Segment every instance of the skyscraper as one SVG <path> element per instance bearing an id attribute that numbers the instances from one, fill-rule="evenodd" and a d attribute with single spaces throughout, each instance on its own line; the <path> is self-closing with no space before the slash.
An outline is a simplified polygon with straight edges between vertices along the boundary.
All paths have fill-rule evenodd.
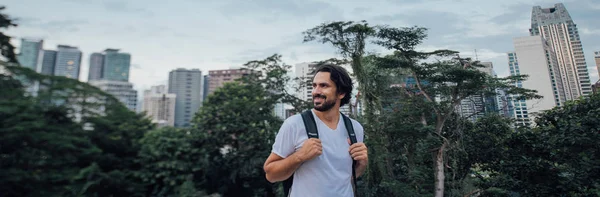
<path id="1" fill-rule="evenodd" d="M 597 93 L 600 92 L 600 51 L 596 51 L 595 54 L 595 61 L 598 73 L 599 80 L 593 85 L 592 90 L 593 88 L 593 93 Z"/>
<path id="2" fill-rule="evenodd" d="M 186 69 L 180 68 L 170 72 L 169 77 L 168 92 L 176 95 L 175 114 L 175 127 L 188 127 L 196 112 L 198 111 L 202 104 L 203 93 L 202 78 L 202 72 L 198 69 Z"/>
<path id="3" fill-rule="evenodd" d="M 312 102 L 313 97 L 312 96 L 312 92 L 313 88 L 311 84 L 314 74 L 313 72 L 316 70 L 316 64 L 312 63 L 301 63 L 296 65 L 295 72 L 296 76 L 300 81 L 303 84 L 300 84 L 300 90 L 298 91 L 296 96 L 301 99 L 307 101 Z"/>
<path id="4" fill-rule="evenodd" d="M 159 86 L 152 86 L 150 90 L 145 90 L 144 93 L 143 111 L 147 112 L 147 115 L 151 118 L 153 122 L 158 124 L 160 126 L 174 126 L 175 120 L 175 114 L 176 94 L 169 94 L 165 85 L 161 85 Z"/>
<path id="5" fill-rule="evenodd" d="M 595 53 L 595 61 L 598 73 L 599 80 L 600 78 L 600 51 L 597 51 L 593 53 Z"/>
<path id="6" fill-rule="evenodd" d="M 106 49 L 105 52 L 103 74 L 102 78 L 106 80 L 123 81 L 128 81 L 129 77 L 130 64 L 131 58 L 130 54 L 126 53 L 119 53 L 119 49 Z"/>
<path id="7" fill-rule="evenodd" d="M 584 54 L 577 27 L 564 5 L 560 2 L 549 8 L 543 8 L 539 6 L 534 6 L 532 11 L 530 36 L 541 36 L 547 40 L 551 48 L 555 52 L 555 57 L 558 62 L 562 80 L 564 84 L 566 92 L 565 93 L 568 100 L 575 99 L 591 93 L 591 83 L 585 60 Z"/>
<path id="8" fill-rule="evenodd" d="M 26 67 L 39 72 L 37 68 L 39 57 L 40 59 L 40 53 L 42 52 L 43 48 L 43 40 L 27 39 L 21 39 L 20 53 L 17 56 L 17 61 L 18 59 L 20 65 L 24 67 Z"/>
<path id="9" fill-rule="evenodd" d="M 64 45 L 58 45 L 58 49 L 55 63 L 54 74 L 56 76 L 63 76 L 74 79 L 79 79 L 80 68 L 82 55 L 82 52 L 76 47 Z"/>
<path id="10" fill-rule="evenodd" d="M 210 76 L 208 75 L 204 75 L 203 80 L 203 99 L 201 100 L 205 101 L 207 99 L 208 95 Z"/>
<path id="11" fill-rule="evenodd" d="M 488 113 L 498 113 L 502 115 L 507 114 L 502 111 L 508 107 L 500 104 L 507 104 L 497 100 L 499 99 L 503 99 L 502 90 L 495 90 L 499 95 L 492 97 L 487 97 L 483 95 L 473 95 L 461 100 L 461 104 L 456 107 L 457 113 L 473 122 L 482 117 Z M 485 67 L 480 68 L 476 68 L 480 71 L 495 78 L 496 74 L 493 70 L 493 66 L 492 62 L 481 62 L 479 63 Z"/>
<path id="12" fill-rule="evenodd" d="M 98 80 L 102 79 L 104 63 L 104 55 L 101 53 L 92 53 L 90 57 L 89 64 L 88 81 Z"/>
<path id="13" fill-rule="evenodd" d="M 527 80 L 518 82 L 515 85 L 519 87 L 536 90 L 539 95 L 543 96 L 543 99 L 521 100 L 517 100 L 513 99 L 514 114 L 519 124 L 529 125 L 533 119 L 532 115 L 536 113 L 545 111 L 557 106 L 561 106 L 567 99 L 561 76 L 560 67 L 555 54 L 549 42 L 545 39 L 539 36 L 527 36 L 523 37 L 514 38 L 515 52 L 508 53 L 510 71 L 511 75 L 526 75 L 530 76 Z"/>
<path id="14" fill-rule="evenodd" d="M 120 53 L 118 49 L 107 49 L 102 53 L 93 53 L 90 57 L 90 66 L 88 80 L 98 80 L 100 79 L 114 81 L 128 81 L 129 77 L 130 64 L 131 60 L 131 55 L 127 53 Z"/>
<path id="15" fill-rule="evenodd" d="M 40 69 L 42 74 L 47 75 L 54 75 L 55 66 L 57 55 L 57 51 L 51 50 L 43 50 L 42 56 L 42 60 L 38 66 L 38 69 Z"/>

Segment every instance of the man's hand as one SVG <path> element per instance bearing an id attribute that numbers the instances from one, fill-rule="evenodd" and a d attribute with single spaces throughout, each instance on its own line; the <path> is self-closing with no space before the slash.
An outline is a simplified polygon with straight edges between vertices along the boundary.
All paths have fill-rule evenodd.
<path id="1" fill-rule="evenodd" d="M 357 143 L 351 145 L 349 151 L 353 159 L 360 162 L 364 162 L 368 161 L 368 150 L 365 144 L 361 142 L 357 142 Z"/>
<path id="2" fill-rule="evenodd" d="M 322 145 L 320 140 L 316 138 L 310 138 L 305 141 L 304 142 L 301 148 L 297 152 L 297 159 L 298 159 L 302 162 L 310 160 L 322 154 Z"/>
<path id="3" fill-rule="evenodd" d="M 357 142 L 357 143 L 351 145 L 349 149 L 349 152 L 352 158 L 357 161 L 357 165 L 355 170 L 357 171 L 357 177 L 361 175 L 365 171 L 366 167 L 368 164 L 368 150 L 365 144 L 361 142 Z M 348 142 L 350 143 L 350 141 L 348 138 Z"/>

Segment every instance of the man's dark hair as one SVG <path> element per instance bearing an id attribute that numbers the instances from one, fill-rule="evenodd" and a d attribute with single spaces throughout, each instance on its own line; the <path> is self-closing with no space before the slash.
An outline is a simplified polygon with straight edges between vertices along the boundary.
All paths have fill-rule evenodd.
<path id="1" fill-rule="evenodd" d="M 330 78 L 336 85 L 337 93 L 340 94 L 344 93 L 346 95 L 341 99 L 340 107 L 345 105 L 349 103 L 352 96 L 351 94 L 353 89 L 353 85 L 352 80 L 349 75 L 347 71 L 342 67 L 338 65 L 328 64 L 322 64 L 317 67 L 313 74 L 320 72 L 330 72 Z"/>

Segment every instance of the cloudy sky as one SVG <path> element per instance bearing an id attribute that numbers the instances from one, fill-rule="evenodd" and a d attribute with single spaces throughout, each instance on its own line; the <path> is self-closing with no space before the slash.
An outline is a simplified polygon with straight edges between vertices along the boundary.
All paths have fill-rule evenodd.
<path id="1" fill-rule="evenodd" d="M 593 59 L 593 51 L 600 51 L 600 4 L 595 0 L 403 0 L 344 1 L 340 0 L 230 0 L 213 1 L 191 0 L 36 0 L 2 0 L 7 8 L 4 12 L 18 19 L 19 26 L 6 32 L 16 39 L 12 42 L 18 47 L 20 38 L 43 38 L 45 49 L 55 49 L 58 44 L 78 46 L 84 53 L 80 80 L 87 81 L 89 54 L 109 48 L 117 48 L 132 55 L 131 83 L 139 90 L 166 83 L 169 71 L 178 68 L 198 68 L 205 72 L 214 69 L 221 69 L 239 66 L 247 61 L 261 59 L 276 53 L 282 54 L 285 62 L 291 64 L 325 59 L 335 56 L 335 50 L 329 46 L 317 43 L 302 43 L 302 31 L 327 21 L 348 20 L 365 20 L 374 25 L 385 24 L 398 27 L 415 25 L 429 28 L 429 35 L 421 50 L 448 49 L 461 51 L 463 56 L 473 57 L 476 49 L 479 60 L 493 62 L 495 71 L 502 76 L 508 75 L 508 69 L 506 53 L 513 50 L 512 37 L 528 36 L 532 6 L 550 7 L 559 2 L 564 3 L 579 28 L 590 73 L 594 82 L 599 78 Z"/>

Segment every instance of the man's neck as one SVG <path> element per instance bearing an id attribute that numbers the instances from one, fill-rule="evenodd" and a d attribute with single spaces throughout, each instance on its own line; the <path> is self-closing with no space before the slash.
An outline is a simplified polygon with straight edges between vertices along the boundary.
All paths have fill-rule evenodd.
<path id="1" fill-rule="evenodd" d="M 319 111 L 315 109 L 312 109 L 312 110 L 316 115 L 318 118 L 325 122 L 330 123 L 335 123 L 339 121 L 340 114 L 339 110 L 340 109 L 335 107 L 331 109 L 326 111 Z"/>

